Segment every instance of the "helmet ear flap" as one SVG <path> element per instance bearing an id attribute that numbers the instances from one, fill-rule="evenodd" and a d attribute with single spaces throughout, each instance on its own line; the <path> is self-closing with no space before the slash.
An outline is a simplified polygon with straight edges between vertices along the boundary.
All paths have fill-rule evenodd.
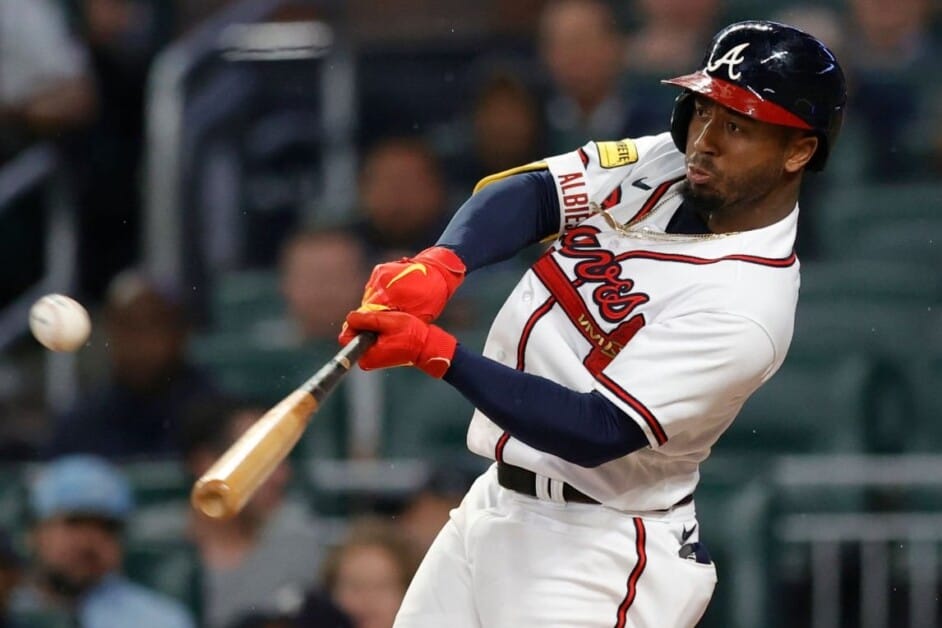
<path id="1" fill-rule="evenodd" d="M 685 89 L 676 97 L 671 117 L 671 122 L 670 131 L 674 144 L 681 153 L 685 153 L 688 132 L 690 120 L 693 112 L 694 98 L 694 92 Z"/>
<path id="2" fill-rule="evenodd" d="M 831 148 L 836 141 L 842 125 L 843 119 L 843 111 L 837 111 L 832 116 L 829 127 L 825 132 L 818 132 L 819 145 L 815 153 L 806 168 L 811 171 L 822 171 L 828 159 Z"/>

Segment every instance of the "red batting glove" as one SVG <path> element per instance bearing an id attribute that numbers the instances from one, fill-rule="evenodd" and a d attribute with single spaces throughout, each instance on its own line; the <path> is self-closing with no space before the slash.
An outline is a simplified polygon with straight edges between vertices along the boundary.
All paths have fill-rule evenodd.
<path id="1" fill-rule="evenodd" d="M 378 335 L 377 341 L 360 359 L 358 363 L 363 370 L 369 370 L 401 366 L 415 366 L 433 377 L 441 378 L 449 368 L 457 346 L 455 337 L 441 329 L 405 312 L 387 311 L 366 311 L 358 310 L 349 313 L 346 319 L 345 329 L 340 339 L 342 344 L 347 344 L 343 336 L 350 331 L 349 338 L 361 331 L 375 331 Z"/>
<path id="2" fill-rule="evenodd" d="M 446 304 L 465 278 L 466 266 L 454 252 L 444 247 L 431 247 L 410 258 L 404 258 L 398 261 L 380 264 L 375 267 L 367 283 L 362 301 L 364 306 L 376 306 L 410 313 L 427 322 L 434 320 L 440 315 Z"/>

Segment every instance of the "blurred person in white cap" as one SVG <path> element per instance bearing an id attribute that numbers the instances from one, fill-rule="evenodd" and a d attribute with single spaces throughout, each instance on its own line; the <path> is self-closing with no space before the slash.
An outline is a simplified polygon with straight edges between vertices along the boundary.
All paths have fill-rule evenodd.
<path id="1" fill-rule="evenodd" d="M 81 628 L 191 628 L 196 625 L 190 613 L 181 602 L 132 582 L 120 572 L 124 554 L 122 535 L 124 525 L 134 506 L 131 486 L 121 471 L 97 456 L 75 455 L 57 459 L 41 469 L 31 486 L 29 495 L 32 523 L 28 541 L 30 554 L 25 583 L 12 594 L 11 609 L 15 615 L 36 612 L 58 612 Z"/>

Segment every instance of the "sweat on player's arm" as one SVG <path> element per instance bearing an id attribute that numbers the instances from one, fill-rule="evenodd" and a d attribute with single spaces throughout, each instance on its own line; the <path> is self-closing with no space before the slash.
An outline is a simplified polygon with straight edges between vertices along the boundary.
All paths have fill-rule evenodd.
<path id="1" fill-rule="evenodd" d="M 680 88 L 667 133 L 641 138 L 594 142 L 507 175 L 493 177 L 462 206 L 436 245 L 466 273 L 508 257 L 530 244 L 554 235 L 552 246 L 522 276 L 494 320 L 481 356 L 461 346 L 452 335 L 429 322 L 450 295 L 446 282 L 430 289 L 432 310 L 400 298 L 384 275 L 383 299 L 348 315 L 342 343 L 359 330 L 378 331 L 378 341 L 359 361 L 365 369 L 411 364 L 455 387 L 476 406 L 467 435 L 468 448 L 495 463 L 478 479 L 429 550 L 404 599 L 394 628 L 504 628 L 541 625 L 693 627 L 706 610 L 717 576 L 700 535 L 693 498 L 700 465 L 750 395 L 778 371 L 790 344 L 798 295 L 799 267 L 794 251 L 800 186 L 805 170 L 822 170 L 840 129 L 845 99 L 844 74 L 825 45 L 797 29 L 769 22 L 743 22 L 717 33 L 698 72 L 665 81 Z M 390 281 L 419 261 L 418 256 L 387 269 Z M 410 271 L 410 294 L 421 291 L 426 273 Z"/>

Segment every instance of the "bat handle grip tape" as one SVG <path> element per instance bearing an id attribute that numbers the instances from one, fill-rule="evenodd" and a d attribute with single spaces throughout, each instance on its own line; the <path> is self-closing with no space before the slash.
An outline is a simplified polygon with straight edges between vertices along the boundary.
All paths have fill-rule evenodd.
<path id="1" fill-rule="evenodd" d="M 304 391 L 308 393 L 319 403 L 333 390 L 344 376 L 367 350 L 375 343 L 377 336 L 374 332 L 365 331 L 360 333 L 300 387 Z"/>

